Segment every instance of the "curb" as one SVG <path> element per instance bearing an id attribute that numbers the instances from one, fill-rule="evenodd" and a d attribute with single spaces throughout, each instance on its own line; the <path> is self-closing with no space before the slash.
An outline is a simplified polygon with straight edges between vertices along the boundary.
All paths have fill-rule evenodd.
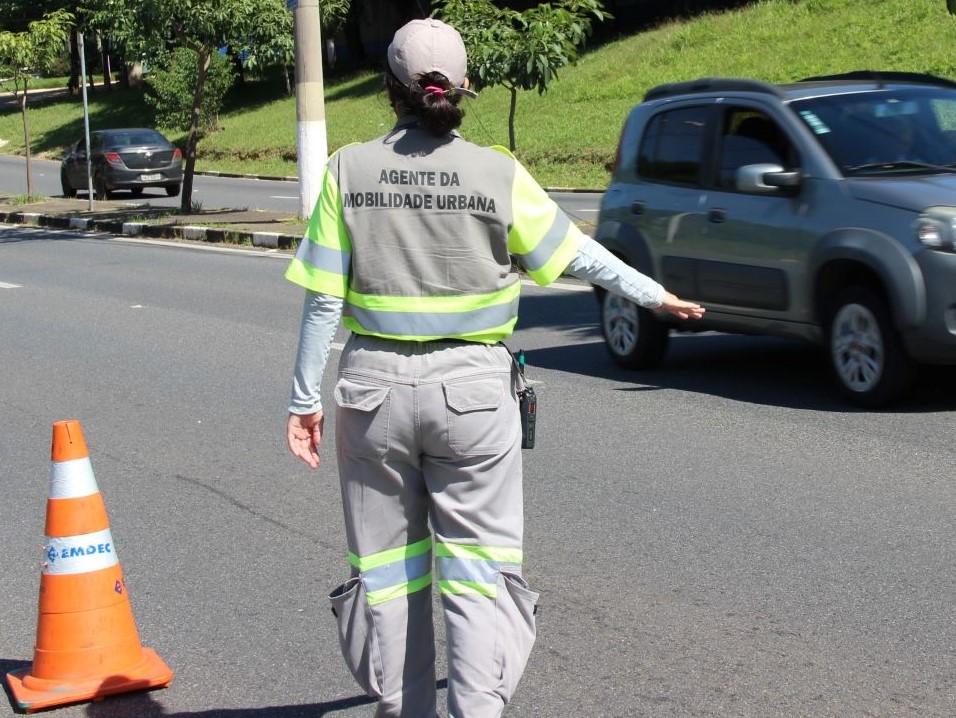
<path id="1" fill-rule="evenodd" d="M 62 215 L 48 215 L 30 212 L 0 212 L 0 222 L 58 229 L 105 232 L 118 235 L 159 239 L 190 240 L 217 243 L 250 244 L 256 247 L 272 249 L 295 249 L 301 236 L 281 233 L 249 231 L 226 227 L 211 227 L 187 225 L 152 224 L 140 222 L 128 222 Z"/>
<path id="2" fill-rule="evenodd" d="M 213 170 L 196 170 L 193 174 L 206 176 L 232 178 L 275 181 L 294 182 L 299 182 L 299 176 L 264 175 L 254 174 L 247 174 L 235 172 L 225 172 Z M 600 194 L 604 192 L 604 188 L 598 189 L 579 187 L 544 187 L 545 192 L 578 193 Z"/>

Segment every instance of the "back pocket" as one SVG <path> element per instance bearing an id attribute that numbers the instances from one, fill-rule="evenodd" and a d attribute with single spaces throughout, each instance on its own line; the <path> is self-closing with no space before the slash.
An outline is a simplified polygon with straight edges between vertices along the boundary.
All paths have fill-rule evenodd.
<path id="1" fill-rule="evenodd" d="M 504 451 L 515 442 L 520 421 L 515 403 L 510 391 L 500 375 L 485 375 L 446 380 L 443 384 L 447 410 L 448 443 L 451 450 L 461 456 L 487 455 Z"/>
<path id="2" fill-rule="evenodd" d="M 349 456 L 381 458 L 388 450 L 389 387 L 363 382 L 353 378 L 341 377 L 335 387 L 334 396 L 338 409 L 336 420 L 336 438 L 339 449 Z"/>

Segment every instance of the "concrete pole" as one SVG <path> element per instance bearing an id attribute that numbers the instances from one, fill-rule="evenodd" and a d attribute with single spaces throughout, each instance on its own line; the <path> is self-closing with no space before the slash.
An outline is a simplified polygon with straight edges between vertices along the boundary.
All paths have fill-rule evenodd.
<path id="1" fill-rule="evenodd" d="M 321 189 L 321 181 L 328 156 L 328 150 L 324 104 L 324 92 L 322 66 L 322 47 L 320 25 L 319 0 L 287 0 L 293 11 L 295 51 L 295 82 L 297 121 L 297 143 L 300 192 L 300 217 L 305 218 L 310 217 Z"/>
<path id="2" fill-rule="evenodd" d="M 86 150 L 86 169 L 88 205 L 88 210 L 93 212 L 94 206 L 94 197 L 92 179 L 92 161 L 90 143 L 89 114 L 84 40 L 84 35 L 81 29 L 78 34 L 77 38 L 81 69 L 81 80 L 84 126 L 84 138 Z"/>

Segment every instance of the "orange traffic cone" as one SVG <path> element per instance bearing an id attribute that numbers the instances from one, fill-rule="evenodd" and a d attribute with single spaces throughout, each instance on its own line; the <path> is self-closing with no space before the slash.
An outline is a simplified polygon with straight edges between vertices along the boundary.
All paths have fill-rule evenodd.
<path id="1" fill-rule="evenodd" d="M 103 698 L 107 695 L 168 686 L 172 679 L 172 671 L 153 650 L 141 646 L 111 533 L 103 499 L 98 490 L 79 421 L 69 420 L 54 423 L 50 483 L 40 583 L 36 646 L 32 668 L 9 672 L 6 679 L 18 707 L 28 713 L 60 705 Z"/>

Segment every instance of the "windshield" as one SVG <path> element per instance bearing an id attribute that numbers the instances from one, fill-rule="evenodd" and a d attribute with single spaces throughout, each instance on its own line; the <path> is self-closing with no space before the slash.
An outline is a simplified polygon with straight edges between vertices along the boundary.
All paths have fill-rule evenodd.
<path id="1" fill-rule="evenodd" d="M 790 106 L 817 137 L 823 147 L 845 175 L 910 172 L 945 171 L 956 166 L 956 91 L 943 88 L 918 88 L 888 89 L 795 100 Z"/>

